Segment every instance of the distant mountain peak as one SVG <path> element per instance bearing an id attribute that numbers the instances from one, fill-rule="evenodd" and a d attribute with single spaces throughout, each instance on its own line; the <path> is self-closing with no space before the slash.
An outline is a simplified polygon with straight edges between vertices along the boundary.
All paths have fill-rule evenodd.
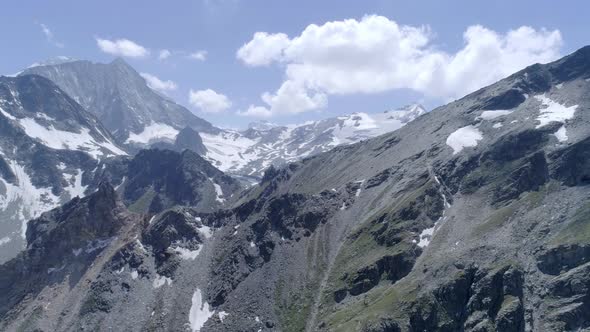
<path id="1" fill-rule="evenodd" d="M 266 120 L 262 120 L 260 121 L 252 122 L 248 124 L 248 128 L 251 129 L 261 131 L 266 131 L 276 127 L 279 127 L 280 125 L 270 122 Z"/>
<path id="2" fill-rule="evenodd" d="M 381 135 L 398 129 L 426 112 L 423 106 L 419 104 L 412 104 L 396 110 L 377 113 L 357 112 L 350 114 L 297 124 L 280 126 L 266 121 L 251 123 L 246 131 L 238 132 L 225 131 L 217 135 L 201 134 L 204 144 L 207 148 L 206 158 L 222 170 L 237 175 L 257 178 L 261 176 L 266 168 L 273 164 L 277 166 L 284 163 L 297 161 L 306 157 L 330 150 L 336 146 L 350 144 Z"/>
<path id="3" fill-rule="evenodd" d="M 123 68 L 127 70 L 130 70 L 136 73 L 139 75 L 135 69 L 121 57 L 116 57 L 116 58 L 112 60 L 109 64 L 111 66 L 116 67 Z"/>
<path id="4" fill-rule="evenodd" d="M 97 116 L 102 123 L 115 135 L 118 141 L 123 142 L 127 141 L 129 137 L 136 136 L 147 137 L 146 141 L 164 141 L 170 138 L 170 133 L 174 132 L 174 136 L 185 127 L 189 126 L 199 132 L 207 132 L 214 133 L 219 131 L 208 122 L 198 117 L 187 109 L 163 97 L 148 86 L 144 78 L 122 58 L 116 58 L 109 63 L 95 63 L 88 61 L 78 61 L 65 65 L 61 64 L 38 66 L 26 69 L 21 75 L 34 74 L 42 76 L 51 80 L 87 110 Z M 165 134 L 153 128 L 164 128 L 168 129 Z"/>
<path id="5" fill-rule="evenodd" d="M 66 56 L 58 56 L 40 62 L 36 62 L 30 65 L 28 68 L 38 67 L 39 66 L 43 66 L 58 65 L 71 62 L 80 61 L 77 59 L 72 57 Z"/>

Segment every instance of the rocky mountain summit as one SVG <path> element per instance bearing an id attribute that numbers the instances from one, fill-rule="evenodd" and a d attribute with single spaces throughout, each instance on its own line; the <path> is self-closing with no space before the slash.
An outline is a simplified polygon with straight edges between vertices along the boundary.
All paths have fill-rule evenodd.
<path id="1" fill-rule="evenodd" d="M 154 216 L 147 211 L 130 212 L 117 192 L 103 181 L 97 192 L 84 199 L 76 199 L 31 221 L 27 233 L 28 249 L 0 267 L 0 302 L 1 330 L 77 331 L 82 330 L 173 331 L 580 331 L 590 329 L 589 191 L 590 105 L 590 46 L 553 63 L 531 66 L 501 81 L 423 115 L 394 132 L 333 149 L 278 168 L 269 167 L 260 182 L 237 196 L 222 209 L 207 211 L 189 206 L 168 207 Z M 67 242 L 54 240 L 67 235 Z"/>
<path id="2" fill-rule="evenodd" d="M 26 69 L 18 75 L 26 75 L 33 74 L 43 76 L 51 80 L 89 112 L 93 114 L 110 130 L 120 143 L 144 146 L 154 142 L 165 140 L 173 142 L 179 130 L 189 127 L 199 132 L 217 133 L 217 129 L 208 122 L 194 115 L 188 110 L 149 88 L 144 78 L 123 60 L 119 58 L 107 64 L 98 63 L 82 60 L 35 66 Z"/>

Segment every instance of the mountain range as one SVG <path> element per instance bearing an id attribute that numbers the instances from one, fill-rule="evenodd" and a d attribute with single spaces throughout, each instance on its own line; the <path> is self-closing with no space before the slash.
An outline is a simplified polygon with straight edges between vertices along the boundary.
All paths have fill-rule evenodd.
<path id="1" fill-rule="evenodd" d="M 89 112 L 95 115 L 116 138 L 119 143 L 132 151 L 152 146 L 172 148 L 179 133 L 191 130 L 199 134 L 201 142 L 194 150 L 203 156 L 222 171 L 254 181 L 260 178 L 267 167 L 271 165 L 277 166 L 328 150 L 337 145 L 353 143 L 397 129 L 426 111 L 419 105 L 410 105 L 400 109 L 378 114 L 359 113 L 297 125 L 251 127 L 244 131 L 218 128 L 196 116 L 187 109 L 171 101 L 149 87 L 144 78 L 123 60 L 119 58 L 107 64 L 69 59 L 60 59 L 39 63 L 23 71 L 19 75 L 40 75 L 51 80 Z"/>
<path id="2" fill-rule="evenodd" d="M 211 209 L 218 208 L 226 195 L 236 192 L 244 184 L 250 185 L 259 181 L 265 169 L 272 165 L 279 166 L 329 149 L 340 144 L 348 144 L 396 129 L 425 111 L 416 105 L 406 110 L 372 115 L 358 114 L 299 125 L 268 128 L 251 128 L 242 132 L 217 128 L 148 87 L 144 78 L 120 58 L 106 65 L 62 57 L 33 65 L 13 77 L 0 78 L 0 164 L 0 263 L 13 257 L 24 248 L 27 221 L 73 198 L 93 191 L 104 178 L 117 187 L 130 188 L 129 180 L 135 178 L 143 187 L 124 192 L 124 202 L 132 207 L 136 200 L 141 200 L 145 212 L 152 212 L 180 203 L 193 206 L 200 202 Z M 175 151 L 175 154 L 154 153 L 150 155 L 141 150 L 149 147 Z M 179 181 L 190 181 L 188 192 L 174 193 L 173 185 L 185 185 Z M 142 180 L 134 173 L 142 162 L 148 163 Z M 178 168 L 178 173 L 159 179 L 170 168 Z M 242 184 L 227 176 L 221 176 L 215 167 L 237 178 Z M 208 176 L 194 176 L 206 168 Z M 168 191 L 166 195 L 159 195 L 160 190 Z M 194 173 L 187 177 L 186 168 Z M 167 197 L 176 194 L 189 197 Z M 219 190 L 224 193 L 216 200 Z M 212 163 L 214 167 L 205 162 L 201 157 Z"/>
<path id="3" fill-rule="evenodd" d="M 245 131 L 222 131 L 215 135 L 207 134 L 201 134 L 206 150 L 205 157 L 214 165 L 225 172 L 243 178 L 247 178 L 257 181 L 269 166 L 279 166 L 329 150 L 337 146 L 355 143 L 363 140 L 381 135 L 398 129 L 427 111 L 419 104 L 413 104 L 395 110 L 372 114 L 364 113 L 357 113 L 294 125 L 282 126 L 265 123 L 253 123 Z"/>
<path id="4" fill-rule="evenodd" d="M 198 132 L 207 150 L 203 157 L 191 150 L 142 150 L 133 156 L 117 155 L 115 148 L 126 143 L 107 134 L 92 136 L 104 157 L 77 150 L 48 148 L 40 138 L 31 138 L 19 119 L 30 119 L 39 124 L 43 121 L 28 105 L 22 113 L 2 102 L 1 124 L 24 137 L 23 151 L 10 158 L 35 159 L 23 153 L 34 147 L 83 156 L 97 169 L 83 198 L 75 198 L 29 221 L 25 231 L 27 248 L 0 267 L 0 325 L 1 330 L 48 331 L 114 330 L 138 331 L 356 331 L 373 332 L 414 331 L 582 331 L 590 329 L 590 200 L 590 127 L 590 47 L 585 47 L 553 63 L 532 65 L 500 81 L 427 113 L 414 106 L 399 117 L 385 113 L 369 117 L 376 123 L 390 120 L 398 126 L 394 132 L 371 131 L 370 121 L 362 113 L 300 126 L 255 125 L 243 132 Z M 263 137 L 292 136 L 294 132 L 313 132 L 312 139 L 289 143 L 302 151 L 305 142 L 318 140 L 329 151 L 313 151 L 301 159 L 267 164 L 257 185 L 246 186 L 222 170 L 233 171 L 211 155 L 227 151 L 220 141 L 256 140 L 261 150 Z M 50 88 L 47 94 L 56 95 L 80 115 L 74 127 L 58 127 L 51 121 L 43 128 L 82 133 L 92 121 L 91 113 L 60 89 Z M 33 80 L 54 87 L 48 79 L 27 75 L 5 80 L 9 96 L 11 82 Z M 209 135 L 217 138 L 220 152 L 212 152 Z M 5 188 L 11 175 L 4 165 L 2 176 Z M 167 143 L 179 147 L 177 138 Z M 235 143 L 239 149 L 252 147 Z M 329 138 L 321 137 L 329 129 Z"/>

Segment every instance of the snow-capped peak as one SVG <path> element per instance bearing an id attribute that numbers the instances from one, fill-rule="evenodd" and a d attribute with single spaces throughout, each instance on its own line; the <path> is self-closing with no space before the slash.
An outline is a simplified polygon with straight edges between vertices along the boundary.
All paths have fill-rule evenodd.
<path id="1" fill-rule="evenodd" d="M 406 123 L 428 112 L 426 110 L 421 104 L 416 103 L 410 104 L 400 108 L 393 110 L 383 112 L 386 113 L 393 119 L 396 119 Z"/>
<path id="2" fill-rule="evenodd" d="M 302 124 L 280 126 L 275 124 L 264 121 L 250 124 L 248 130 L 240 132 L 231 131 L 227 130 L 215 135 L 200 133 L 207 150 L 206 158 L 220 169 L 237 175 L 259 177 L 268 166 L 295 161 L 322 152 L 329 150 L 338 145 L 351 144 L 396 130 L 426 112 L 425 108 L 418 104 L 412 104 L 399 109 L 372 114 L 360 112 L 316 121 L 309 121 Z"/>
<path id="3" fill-rule="evenodd" d="M 31 68 L 41 66 L 57 65 L 70 62 L 78 61 L 78 59 L 72 57 L 66 56 L 56 56 L 58 57 L 51 58 L 44 61 L 32 63 L 28 68 Z"/>
<path id="4" fill-rule="evenodd" d="M 267 131 L 280 126 L 280 125 L 264 120 L 260 121 L 254 122 L 252 122 L 248 124 L 248 128 L 251 129 L 258 131 Z"/>

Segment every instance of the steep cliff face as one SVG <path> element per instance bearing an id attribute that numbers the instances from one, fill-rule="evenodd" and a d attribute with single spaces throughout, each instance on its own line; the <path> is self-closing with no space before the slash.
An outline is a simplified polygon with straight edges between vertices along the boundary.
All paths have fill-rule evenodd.
<path id="1" fill-rule="evenodd" d="M 575 331 L 589 329 L 590 249 L 588 166 L 590 87 L 590 48 L 585 48 L 553 64 L 532 66 L 480 91 L 424 115 L 393 133 L 340 148 L 279 168 L 269 168 L 259 185 L 248 189 L 226 209 L 208 212 L 188 207 L 174 207 L 149 218 L 139 218 L 116 231 L 117 242 L 108 242 L 96 257 L 88 257 L 84 264 L 94 266 L 81 282 L 72 279 L 75 258 L 66 258 L 61 283 L 38 282 L 40 291 L 7 297 L 1 313 L 3 327 L 53 330 L 108 329 L 110 325 L 124 330 L 263 331 Z M 26 257 L 33 255 L 35 246 L 52 241 L 31 239 L 34 246 L 1 268 L 17 272 L 36 268 Z M 28 279 L 0 273 L 0 291 L 25 288 Z M 57 288 L 66 299 L 78 299 L 79 306 L 42 302 Z M 40 272 L 32 271 L 29 278 L 39 278 Z M 45 217 L 31 224 L 44 224 Z"/>
<path id="2" fill-rule="evenodd" d="M 87 188 L 87 180 L 100 161 L 110 157 L 126 155 L 125 151 L 114 143 L 114 139 L 96 118 L 85 110 L 52 82 L 40 76 L 30 75 L 13 78 L 0 77 L 0 263 L 13 257 L 25 247 L 26 221 L 77 196 L 83 196 Z"/>

